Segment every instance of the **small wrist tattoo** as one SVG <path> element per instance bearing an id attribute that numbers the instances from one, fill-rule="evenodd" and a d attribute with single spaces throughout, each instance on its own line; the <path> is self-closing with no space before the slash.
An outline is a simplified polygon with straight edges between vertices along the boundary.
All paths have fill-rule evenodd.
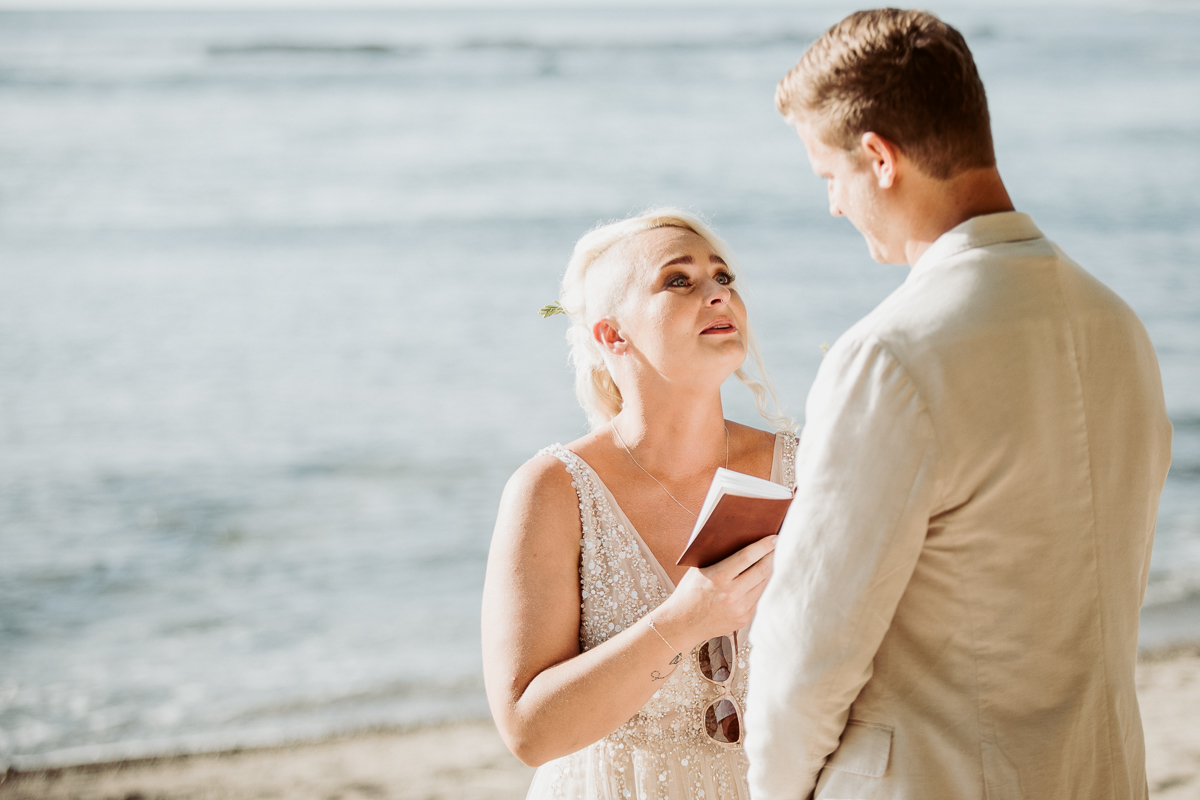
<path id="1" fill-rule="evenodd" d="M 657 670 L 652 671 L 651 676 L 653 681 L 665 680 L 673 674 L 675 670 L 673 669 L 665 674 L 663 674 Z M 678 653 L 668 664 L 676 668 L 682 659 L 682 653 Z"/>

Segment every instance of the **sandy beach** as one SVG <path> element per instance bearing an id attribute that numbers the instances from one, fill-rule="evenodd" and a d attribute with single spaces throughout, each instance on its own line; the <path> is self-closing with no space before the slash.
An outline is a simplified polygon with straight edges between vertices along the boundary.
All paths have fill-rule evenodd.
<path id="1" fill-rule="evenodd" d="M 407 732 L 370 733 L 310 744 L 79 767 L 42 772 L 14 773 L 0 779 L 0 798 L 7 800 L 42 798 L 85 800 L 247 800 L 254 798 L 285 798 L 289 800 L 356 800 L 360 798 L 400 800 L 517 800 L 525 794 L 533 772 L 508 752 L 490 720 L 454 724 Z"/>
<path id="2" fill-rule="evenodd" d="M 1151 797 L 1157 800 L 1195 800 L 1200 797 L 1200 645 L 1183 645 L 1144 657 L 1139 661 L 1137 683 L 1146 739 L 1148 780 Z"/>
<path id="3" fill-rule="evenodd" d="M 40 772 L 11 772 L 0 778 L 0 800 L 253 800 L 272 798 L 295 800 L 354 800 L 361 798 L 400 800 L 521 800 L 534 771 L 509 755 L 491 722 L 479 720 L 406 732 L 368 733 L 324 742 L 263 749 L 85 766 Z M 1186 645 L 1150 654 L 1140 660 L 1137 679 L 1147 744 L 1147 767 L 1151 798 L 1158 800 L 1193 800 L 1200 797 L 1200 645 Z"/>

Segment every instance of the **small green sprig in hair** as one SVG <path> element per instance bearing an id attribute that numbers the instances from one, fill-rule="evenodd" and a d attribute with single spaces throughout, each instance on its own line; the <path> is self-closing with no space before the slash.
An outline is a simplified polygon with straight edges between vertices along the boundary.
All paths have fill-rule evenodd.
<path id="1" fill-rule="evenodd" d="M 538 313 L 543 318 L 548 318 L 557 314 L 566 314 L 565 309 L 561 306 L 559 302 L 556 301 L 541 308 Z"/>

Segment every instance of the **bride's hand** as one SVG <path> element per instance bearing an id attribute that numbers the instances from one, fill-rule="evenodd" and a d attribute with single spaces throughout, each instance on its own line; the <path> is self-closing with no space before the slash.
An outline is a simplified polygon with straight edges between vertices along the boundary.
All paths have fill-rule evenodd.
<path id="1" fill-rule="evenodd" d="M 655 625 L 661 629 L 676 629 L 682 641 L 675 643 L 682 647 L 686 641 L 685 652 L 699 642 L 740 629 L 752 620 L 757 602 L 771 574 L 777 535 L 771 535 L 751 544 L 710 567 L 689 569 L 667 601 L 654 613 Z"/>

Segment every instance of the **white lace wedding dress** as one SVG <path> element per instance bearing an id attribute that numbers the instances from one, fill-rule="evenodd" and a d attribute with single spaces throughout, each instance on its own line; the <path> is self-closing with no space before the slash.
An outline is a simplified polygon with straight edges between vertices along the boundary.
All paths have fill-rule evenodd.
<path id="1" fill-rule="evenodd" d="M 722 694 L 719 688 L 701 678 L 693 650 L 642 709 L 616 731 L 586 748 L 543 765 L 536 771 L 527 800 L 749 800 L 746 757 L 741 747 L 717 745 L 705 733 L 701 715 L 705 705 Z M 587 651 L 637 622 L 666 599 L 675 587 L 596 473 L 579 456 L 557 444 L 540 452 L 563 460 L 579 496 L 582 524 L 580 575 L 582 593 L 581 648 Z M 776 440 L 771 481 L 793 487 L 796 439 L 792 434 L 779 433 Z M 738 637 L 738 662 L 732 692 L 744 709 L 746 688 L 748 644 L 742 631 Z"/>

